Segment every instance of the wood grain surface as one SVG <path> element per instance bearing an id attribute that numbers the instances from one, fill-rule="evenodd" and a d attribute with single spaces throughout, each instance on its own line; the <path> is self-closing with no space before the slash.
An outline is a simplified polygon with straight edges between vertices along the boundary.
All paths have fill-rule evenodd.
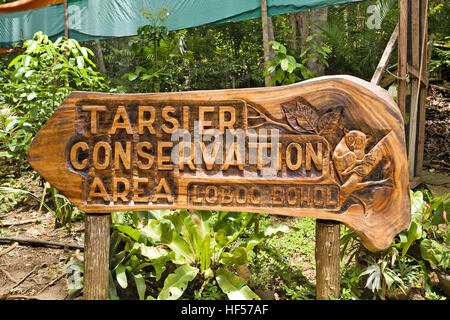
<path id="1" fill-rule="evenodd" d="M 33 168 L 82 210 L 88 213 L 158 209 L 183 209 L 244 211 L 326 219 L 342 222 L 354 230 L 368 249 L 373 251 L 386 249 L 396 234 L 408 226 L 410 221 L 409 184 L 403 119 L 396 104 L 384 89 L 352 76 L 328 76 L 281 87 L 144 94 L 112 94 L 89 92 L 74 92 L 70 94 L 33 140 L 29 150 L 28 159 Z"/>

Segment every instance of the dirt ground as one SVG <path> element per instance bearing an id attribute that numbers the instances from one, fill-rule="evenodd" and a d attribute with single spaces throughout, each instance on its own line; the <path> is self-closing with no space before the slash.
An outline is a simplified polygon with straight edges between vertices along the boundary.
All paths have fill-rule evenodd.
<path id="1" fill-rule="evenodd" d="M 0 299 L 31 299 L 62 300 L 66 298 L 68 292 L 67 285 L 67 277 L 63 267 L 67 261 L 71 258 L 75 251 L 64 247 L 52 247 L 34 246 L 23 243 L 6 242 L 0 241 Z M 0 237 L 35 239 L 62 243 L 83 245 L 84 222 L 72 223 L 71 232 L 66 228 L 54 228 L 54 216 L 49 212 L 30 209 L 28 204 L 19 209 L 5 213 L 0 213 Z"/>

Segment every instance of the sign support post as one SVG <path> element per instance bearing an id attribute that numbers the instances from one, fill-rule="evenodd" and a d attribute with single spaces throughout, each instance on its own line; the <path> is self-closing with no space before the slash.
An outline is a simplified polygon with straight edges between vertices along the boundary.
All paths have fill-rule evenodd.
<path id="1" fill-rule="evenodd" d="M 338 298 L 340 294 L 340 223 L 335 221 L 318 219 L 316 222 L 316 246 L 315 250 L 316 270 L 316 300 L 329 300 L 331 297 Z"/>
<path id="2" fill-rule="evenodd" d="M 84 271 L 83 296 L 85 300 L 106 300 L 109 295 L 109 264 L 110 242 L 110 235 L 111 217 L 109 213 L 102 213 L 100 214 L 86 214 L 85 221 L 85 240 L 84 263 Z"/>

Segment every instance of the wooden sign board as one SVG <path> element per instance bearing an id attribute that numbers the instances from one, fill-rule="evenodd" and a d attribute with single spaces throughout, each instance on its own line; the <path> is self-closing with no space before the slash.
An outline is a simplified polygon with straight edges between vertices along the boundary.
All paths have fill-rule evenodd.
<path id="1" fill-rule="evenodd" d="M 184 208 L 206 210 L 245 211 L 335 220 L 344 223 L 356 231 L 367 248 L 374 251 L 387 248 L 396 234 L 408 226 L 410 219 L 409 186 L 403 121 L 397 106 L 385 90 L 359 79 L 348 76 L 329 76 L 282 87 L 145 94 L 114 94 L 83 92 L 72 92 L 32 141 L 28 156 L 31 166 L 83 211 L 90 213 L 136 210 Z"/>

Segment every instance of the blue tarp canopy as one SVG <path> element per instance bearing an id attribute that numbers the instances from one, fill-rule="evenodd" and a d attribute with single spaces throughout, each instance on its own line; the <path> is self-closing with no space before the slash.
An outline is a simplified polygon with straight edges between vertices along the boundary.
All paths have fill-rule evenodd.
<path id="1" fill-rule="evenodd" d="M 137 28 L 150 23 L 139 10 L 142 9 L 149 9 L 156 13 L 161 8 L 167 8 L 170 14 L 163 23 L 170 30 L 176 30 L 210 24 L 222 23 L 256 18 L 261 16 L 260 0 L 121 0 L 68 0 L 68 13 L 69 37 L 82 41 L 136 35 Z M 50 37 L 56 37 L 64 34 L 64 4 L 48 5 L 38 9 L 0 14 L 0 47 L 12 47 L 18 40 L 31 38 L 35 32 L 42 31 Z M 269 16 L 318 8 L 362 1 L 363 0 L 267 0 Z"/>

